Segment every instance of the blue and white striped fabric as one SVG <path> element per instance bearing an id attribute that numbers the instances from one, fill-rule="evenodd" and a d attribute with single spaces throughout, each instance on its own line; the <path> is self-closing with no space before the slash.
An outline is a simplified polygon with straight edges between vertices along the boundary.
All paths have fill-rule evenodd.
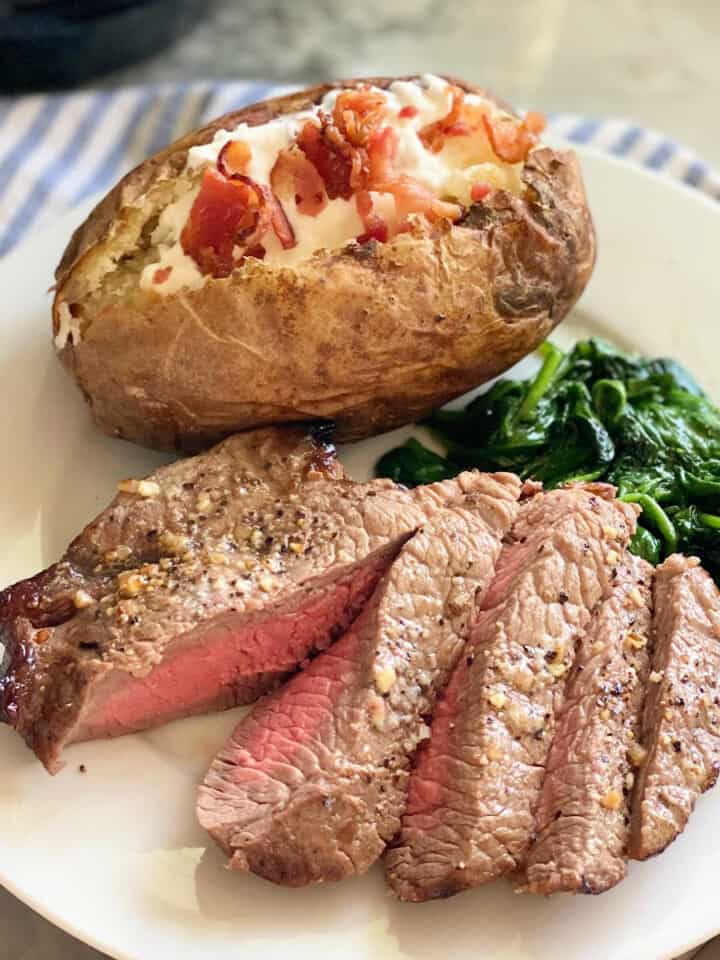
<path id="1" fill-rule="evenodd" d="M 0 256 L 9 251 L 25 234 L 43 220 L 59 214 L 92 195 L 108 190 L 123 173 L 175 138 L 214 117 L 245 104 L 292 89 L 257 83 L 226 83 L 202 82 L 189 84 L 126 88 L 121 90 L 0 99 Z M 620 119 L 591 119 L 579 115 L 559 114 L 550 116 L 550 131 L 574 142 L 591 145 L 655 170 L 662 170 L 720 200 L 720 176 L 692 152 L 657 133 Z"/>

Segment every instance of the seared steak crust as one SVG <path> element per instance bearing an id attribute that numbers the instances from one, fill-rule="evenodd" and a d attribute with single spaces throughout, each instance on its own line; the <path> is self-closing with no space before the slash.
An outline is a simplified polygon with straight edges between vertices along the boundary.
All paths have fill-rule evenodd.
<path id="1" fill-rule="evenodd" d="M 523 508 L 513 531 L 513 542 L 504 548 L 493 582 L 463 658 L 435 711 L 429 743 L 419 751 L 409 788 L 407 809 L 398 839 L 385 860 L 390 885 L 401 899 L 417 901 L 451 895 L 518 869 L 532 840 L 545 761 L 554 733 L 556 715 L 562 704 L 565 676 L 573 661 L 575 646 L 586 630 L 593 608 L 612 592 L 619 555 L 634 530 L 636 510 L 613 499 L 614 489 L 595 485 L 558 490 L 532 498 Z"/>
<path id="2" fill-rule="evenodd" d="M 535 893 L 601 893 L 621 881 L 626 873 L 625 853 L 629 836 L 629 800 L 634 777 L 633 757 L 640 734 L 640 723 L 651 652 L 651 590 L 653 571 L 649 564 L 625 553 L 611 595 L 596 608 L 589 627 L 578 648 L 575 664 L 567 681 L 564 704 L 556 723 L 555 736 L 548 756 L 536 821 L 537 838 L 530 849 L 519 888 Z"/>
<path id="3" fill-rule="evenodd" d="M 243 720 L 213 763 L 199 792 L 198 819 L 228 854 L 232 868 L 254 872 L 270 880 L 294 886 L 339 879 L 368 870 L 400 827 L 411 754 L 428 732 L 423 718 L 430 715 L 437 695 L 460 656 L 477 601 L 490 582 L 503 537 L 516 517 L 520 483 L 514 476 L 463 475 L 465 496 L 454 505 L 437 508 L 420 530 L 405 544 L 367 606 L 345 636 Z"/>
<path id="4" fill-rule="evenodd" d="M 233 437 L 204 455 L 161 468 L 146 481 L 129 483 L 106 510 L 71 544 L 63 560 L 48 571 L 0 594 L 0 639 L 6 646 L 4 678 L 0 682 L 0 716 L 17 728 L 49 769 L 56 770 L 63 745 L 77 739 L 120 734 L 189 714 L 248 702 L 275 685 L 305 659 L 346 629 L 405 540 L 425 519 L 426 505 L 458 495 L 459 485 L 453 480 L 429 493 L 412 492 L 383 480 L 357 485 L 346 479 L 331 449 L 295 429 L 268 429 Z"/>
<path id="5" fill-rule="evenodd" d="M 711 577 L 700 567 L 697 558 L 672 555 L 657 569 L 655 583 L 655 650 L 643 720 L 643 743 L 647 756 L 638 773 L 633 800 L 630 853 L 634 859 L 645 859 L 660 853 L 682 832 L 700 794 L 714 785 L 720 770 L 720 594 Z"/>

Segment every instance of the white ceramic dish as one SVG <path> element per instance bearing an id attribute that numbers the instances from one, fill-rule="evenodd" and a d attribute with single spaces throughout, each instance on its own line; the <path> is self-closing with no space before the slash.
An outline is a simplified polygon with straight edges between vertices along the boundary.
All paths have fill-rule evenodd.
<path id="1" fill-rule="evenodd" d="M 236 712 L 175 723 L 148 734 L 70 748 L 65 771 L 51 779 L 10 729 L 0 729 L 0 882 L 31 906 L 73 934 L 121 960 L 280 960 L 324 957 L 507 960 L 658 960 L 674 956 L 720 931 L 716 886 L 720 849 L 720 789 L 702 799 L 686 833 L 659 860 L 631 867 L 629 880 L 601 898 L 533 898 L 516 896 L 502 883 L 446 901 L 403 906 L 387 896 L 379 869 L 357 880 L 323 888 L 288 890 L 223 870 L 223 858 L 193 821 L 194 786 L 238 717 Z M 50 273 L 78 216 L 78 212 L 43 230 L 0 265 L 3 310 L 0 314 L 0 445 L 2 465 L 0 484 L 0 585 L 32 573 L 57 558 L 71 536 L 109 500 L 120 477 L 148 472 L 162 457 L 97 434 L 80 397 L 51 354 L 48 321 Z M 581 152 L 601 247 L 597 271 L 580 306 L 556 338 L 566 343 L 591 331 L 651 354 L 672 354 L 688 365 L 715 396 L 720 398 L 719 270 L 717 264 L 720 210 L 691 191 L 588 151 Z M 357 478 L 368 474 L 377 455 L 407 432 L 401 431 L 346 451 L 343 458 Z"/>

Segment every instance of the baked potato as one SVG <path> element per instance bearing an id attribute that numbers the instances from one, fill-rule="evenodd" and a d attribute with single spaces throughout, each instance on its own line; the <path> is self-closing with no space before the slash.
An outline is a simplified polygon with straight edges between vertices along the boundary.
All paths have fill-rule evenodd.
<path id="1" fill-rule="evenodd" d="M 425 77 L 375 78 L 324 85 L 256 104 L 225 116 L 178 141 L 127 174 L 74 233 L 57 270 L 53 314 L 54 342 L 62 363 L 76 379 L 104 432 L 163 449 L 194 450 L 237 430 L 278 422 L 334 419 L 339 441 L 358 439 L 412 421 L 508 368 L 545 338 L 575 302 L 589 279 L 595 259 L 595 235 L 576 157 L 540 144 L 541 117 L 518 117 L 484 90 L 452 78 Z"/>

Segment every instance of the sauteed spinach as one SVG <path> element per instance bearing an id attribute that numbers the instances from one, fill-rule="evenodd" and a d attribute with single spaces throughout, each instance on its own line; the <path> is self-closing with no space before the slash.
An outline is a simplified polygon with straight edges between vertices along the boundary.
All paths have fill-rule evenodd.
<path id="1" fill-rule="evenodd" d="M 532 381 L 500 380 L 461 411 L 439 410 L 425 423 L 446 449 L 441 457 L 415 439 L 387 453 L 378 463 L 377 473 L 411 486 L 449 477 L 466 468 L 514 471 L 524 478 L 540 479 L 548 489 L 569 481 L 603 480 L 617 485 L 620 498 L 640 504 L 643 510 L 631 550 L 655 563 L 675 550 L 696 554 L 720 583 L 720 413 L 685 370 L 671 359 L 649 359 L 624 353 L 600 339 L 579 342 L 568 354 L 547 341 L 541 348 L 543 365 Z"/>

